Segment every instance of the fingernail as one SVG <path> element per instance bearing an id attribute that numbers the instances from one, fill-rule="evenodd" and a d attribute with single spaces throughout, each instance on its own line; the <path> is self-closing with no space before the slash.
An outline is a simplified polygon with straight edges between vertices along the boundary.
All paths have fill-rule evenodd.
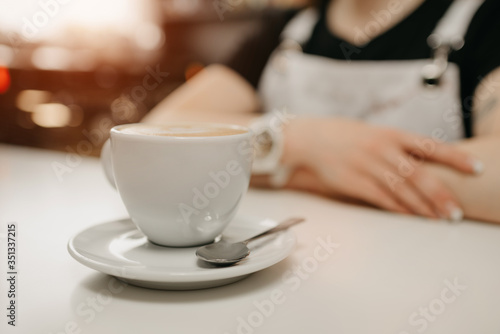
<path id="1" fill-rule="evenodd" d="M 471 163 L 474 173 L 477 175 L 481 174 L 484 170 L 484 164 L 478 159 L 471 159 Z"/>
<path id="2" fill-rule="evenodd" d="M 452 202 L 448 202 L 446 206 L 447 206 L 448 212 L 448 219 L 453 222 L 457 222 L 462 220 L 464 215 L 462 209 Z"/>

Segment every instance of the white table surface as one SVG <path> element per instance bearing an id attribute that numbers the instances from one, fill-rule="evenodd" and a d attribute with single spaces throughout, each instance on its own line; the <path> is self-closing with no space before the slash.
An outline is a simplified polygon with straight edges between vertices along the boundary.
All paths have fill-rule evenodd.
<path id="1" fill-rule="evenodd" d="M 295 251 L 284 261 L 234 284 L 212 289 L 193 291 L 158 291 L 129 286 L 121 287 L 113 278 L 90 269 L 75 261 L 66 250 L 68 239 L 89 226 L 121 218 L 127 215 L 118 195 L 105 180 L 98 159 L 86 157 L 59 181 L 52 167 L 53 162 L 65 163 L 68 154 L 63 153 L 4 145 L 0 145 L 0 268 L 2 272 L 0 283 L 1 333 L 202 333 L 206 334 L 261 333 L 301 333 L 367 333 L 400 334 L 407 333 L 472 334 L 500 333 L 500 226 L 470 221 L 453 224 L 397 215 L 343 204 L 303 193 L 251 190 L 243 199 L 240 215 L 256 215 L 278 219 L 296 215 L 305 216 L 309 222 L 293 228 L 299 240 Z M 18 294 L 17 324 L 15 328 L 7 325 L 6 266 L 6 231 L 9 222 L 18 223 Z M 319 244 L 319 238 L 341 244 L 330 256 L 315 252 Z M 462 290 L 448 292 L 446 280 L 452 284 L 456 279 Z M 279 303 L 267 302 L 276 293 L 282 293 Z M 257 307 L 258 303 L 269 306 L 264 312 Z M 110 285 L 117 288 L 110 294 Z"/>

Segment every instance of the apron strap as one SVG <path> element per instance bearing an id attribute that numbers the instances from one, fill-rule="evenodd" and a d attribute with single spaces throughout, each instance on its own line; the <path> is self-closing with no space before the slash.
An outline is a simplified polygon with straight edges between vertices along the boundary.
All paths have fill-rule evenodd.
<path id="1" fill-rule="evenodd" d="M 460 49 L 463 45 L 465 35 L 472 19 L 478 9 L 485 0 L 454 0 L 445 14 L 441 19 L 432 34 L 428 39 L 428 43 L 431 48 L 435 49 L 440 46 L 445 44 L 456 50 Z"/>
<path id="2" fill-rule="evenodd" d="M 434 87 L 439 86 L 441 78 L 447 69 L 450 53 L 460 49 L 464 46 L 464 38 L 473 17 L 484 0 L 454 0 L 445 14 L 438 23 L 432 34 L 428 37 L 427 42 L 432 51 L 432 58 L 430 63 L 423 67 L 422 72 L 422 77 L 424 85 L 428 87 Z"/>
<path id="3" fill-rule="evenodd" d="M 312 34 L 314 27 L 317 22 L 319 18 L 319 14 L 316 8 L 311 7 L 301 11 L 296 15 L 291 20 L 285 27 L 281 34 L 281 38 L 283 41 L 290 40 L 295 42 L 302 46 L 309 40 Z"/>

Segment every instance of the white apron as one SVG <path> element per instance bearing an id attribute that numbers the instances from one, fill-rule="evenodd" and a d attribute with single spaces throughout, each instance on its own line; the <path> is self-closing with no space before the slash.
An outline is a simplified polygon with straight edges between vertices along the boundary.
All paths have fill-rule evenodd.
<path id="1" fill-rule="evenodd" d="M 449 51 L 463 47 L 463 38 L 473 16 L 483 1 L 479 0 L 455 0 L 437 26 L 435 30 L 428 40 L 434 51 L 434 58 L 421 60 L 381 61 L 353 61 L 339 60 L 302 53 L 301 46 L 307 42 L 318 19 L 318 12 L 314 9 L 306 9 L 293 18 L 285 28 L 282 34 L 283 41 L 280 47 L 274 51 L 263 73 L 259 86 L 260 93 L 265 111 L 285 108 L 289 112 L 299 115 L 333 116 L 359 119 L 374 124 L 393 127 L 449 141 L 453 141 L 464 137 L 462 106 L 460 99 L 460 75 L 458 65 L 448 62 Z M 430 79 L 424 82 L 424 77 Z M 438 84 L 432 85 L 437 80 Z"/>

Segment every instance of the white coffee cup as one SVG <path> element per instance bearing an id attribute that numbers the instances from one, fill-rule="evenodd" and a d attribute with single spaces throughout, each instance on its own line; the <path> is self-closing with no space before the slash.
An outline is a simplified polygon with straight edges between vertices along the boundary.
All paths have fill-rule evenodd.
<path id="1" fill-rule="evenodd" d="M 117 126 L 111 129 L 110 141 L 103 147 L 102 160 L 107 176 L 117 189 L 133 222 L 140 231 L 153 243 L 164 246 L 179 247 L 195 246 L 212 242 L 227 226 L 235 215 L 241 199 L 246 192 L 249 184 L 253 154 L 252 133 L 249 129 L 240 126 L 205 123 L 177 123 L 159 126 L 142 124 L 130 124 Z"/>

